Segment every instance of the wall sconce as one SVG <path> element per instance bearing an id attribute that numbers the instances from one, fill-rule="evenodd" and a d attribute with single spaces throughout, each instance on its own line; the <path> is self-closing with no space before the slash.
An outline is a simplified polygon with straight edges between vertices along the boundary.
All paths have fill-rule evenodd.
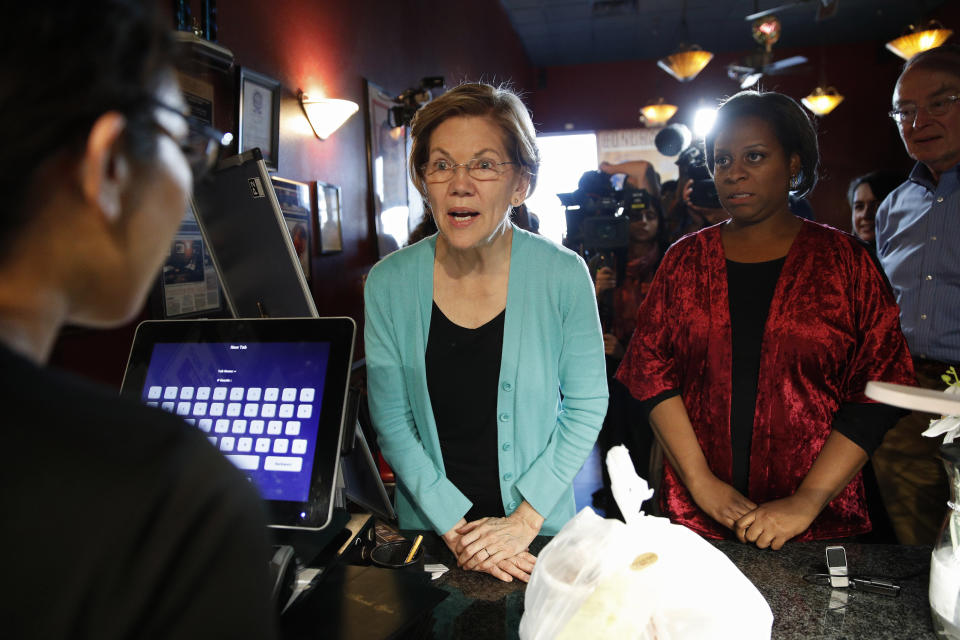
<path id="1" fill-rule="evenodd" d="M 652 126 L 662 126 L 677 112 L 678 108 L 676 105 L 665 103 L 662 97 L 649 103 L 640 109 L 641 114 L 640 121 Z"/>
<path id="2" fill-rule="evenodd" d="M 356 103 L 348 100 L 322 98 L 318 99 L 312 99 L 301 90 L 298 90 L 298 100 L 310 126 L 316 136 L 321 140 L 325 140 L 352 116 L 360 108 Z"/>
<path id="3" fill-rule="evenodd" d="M 886 48 L 902 58 L 908 60 L 920 52 L 938 47 L 944 43 L 953 33 L 951 29 L 946 29 L 938 22 L 932 21 L 924 25 L 911 26 L 908 33 L 885 44 Z"/>
<path id="4" fill-rule="evenodd" d="M 840 104 L 844 100 L 844 96 L 838 93 L 834 87 L 825 88 L 818 86 L 807 96 L 800 100 L 811 112 L 818 116 L 823 116 L 828 114 Z"/>

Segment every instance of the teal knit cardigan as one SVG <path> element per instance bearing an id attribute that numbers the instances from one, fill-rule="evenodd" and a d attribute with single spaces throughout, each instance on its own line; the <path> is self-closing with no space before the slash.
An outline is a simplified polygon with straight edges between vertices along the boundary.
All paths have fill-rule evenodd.
<path id="1" fill-rule="evenodd" d="M 546 519 L 540 532 L 554 535 L 575 513 L 572 481 L 594 445 L 607 408 L 607 390 L 603 342 L 593 286 L 584 261 L 576 254 L 545 239 L 514 227 L 496 413 L 501 497 L 508 515 L 525 499 Z M 455 525 L 472 504 L 446 477 L 426 379 L 425 356 L 432 311 L 435 235 L 385 258 L 372 269 L 365 284 L 365 350 L 370 411 L 383 454 L 397 475 L 396 509 L 402 529 L 432 529 L 442 535 Z M 465 383 L 469 384 L 469 372 L 464 372 Z"/>

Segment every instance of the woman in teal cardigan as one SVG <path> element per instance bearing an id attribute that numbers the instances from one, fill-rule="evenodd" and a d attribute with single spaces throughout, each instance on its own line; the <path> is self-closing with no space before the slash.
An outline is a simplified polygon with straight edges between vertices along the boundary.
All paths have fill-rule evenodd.
<path id="1" fill-rule="evenodd" d="M 510 91 L 481 84 L 464 84 L 421 108 L 412 125 L 411 175 L 435 216 L 439 233 L 385 258 L 371 270 L 365 289 L 366 316 L 365 340 L 370 408 L 382 451 L 398 477 L 396 507 L 402 528 L 432 529 L 441 534 L 463 568 L 487 572 L 503 580 L 528 579 L 535 560 L 526 550 L 536 534 L 555 534 L 576 512 L 571 482 L 595 443 L 607 406 L 602 336 L 588 270 L 578 255 L 512 225 L 507 214 L 533 191 L 539 162 L 532 122 L 522 102 Z"/>

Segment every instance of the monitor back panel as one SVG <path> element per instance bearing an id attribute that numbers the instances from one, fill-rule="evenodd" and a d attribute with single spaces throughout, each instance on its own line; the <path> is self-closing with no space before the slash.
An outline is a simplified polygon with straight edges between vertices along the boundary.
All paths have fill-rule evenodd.
<path id="1" fill-rule="evenodd" d="M 259 151 L 255 149 L 224 161 L 212 175 L 195 185 L 194 204 L 197 220 L 209 244 L 211 257 L 219 273 L 227 303 L 233 315 L 239 318 L 279 318 L 318 317 L 318 313 L 291 240 L 271 181 Z"/>

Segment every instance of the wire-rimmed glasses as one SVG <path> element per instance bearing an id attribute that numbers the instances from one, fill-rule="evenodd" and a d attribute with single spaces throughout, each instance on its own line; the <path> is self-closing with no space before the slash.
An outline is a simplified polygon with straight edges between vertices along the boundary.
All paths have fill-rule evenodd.
<path id="1" fill-rule="evenodd" d="M 444 159 L 436 159 L 422 166 L 422 170 L 428 183 L 441 183 L 450 181 L 459 167 L 464 167 L 471 178 L 481 181 L 490 181 L 499 179 L 506 170 L 499 168 L 506 165 L 518 165 L 518 162 L 498 162 L 494 159 L 479 157 L 464 163 L 457 163 Z"/>
<path id="2" fill-rule="evenodd" d="M 901 126 L 910 125 L 914 124 L 917 116 L 921 110 L 925 111 L 931 116 L 937 117 L 947 114 L 951 107 L 960 100 L 960 96 L 954 95 L 947 95 L 935 99 L 925 106 L 917 105 L 908 105 L 893 109 L 888 114 L 891 118 Z"/>

